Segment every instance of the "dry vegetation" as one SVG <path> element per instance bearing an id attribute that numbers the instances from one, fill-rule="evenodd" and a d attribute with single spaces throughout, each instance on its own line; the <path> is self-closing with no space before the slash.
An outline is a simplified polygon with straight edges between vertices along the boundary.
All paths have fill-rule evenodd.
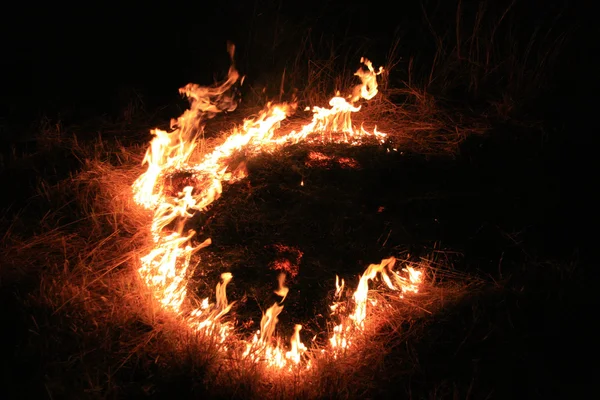
<path id="1" fill-rule="evenodd" d="M 129 187 L 141 171 L 140 159 L 143 148 L 137 145 L 127 149 L 118 143 L 110 145 L 100 140 L 84 144 L 72 139 L 61 142 L 61 146 L 69 147 L 81 164 L 80 171 L 50 186 L 42 181 L 25 209 L 8 220 L 2 248 L 3 287 L 21 286 L 28 281 L 35 286 L 14 299 L 28 316 L 28 332 L 15 356 L 22 361 L 33 348 L 41 351 L 28 356 L 39 357 L 44 370 L 32 371 L 32 380 L 41 373 L 48 396 L 107 397 L 167 393 L 184 378 L 189 380 L 182 392 L 239 398 L 270 397 L 276 398 L 355 397 L 367 392 L 374 376 L 384 369 L 382 358 L 387 349 L 397 347 L 412 330 L 405 328 L 431 316 L 441 307 L 453 303 L 471 289 L 482 285 L 482 280 L 468 285 L 465 276 L 436 268 L 427 273 L 428 289 L 408 301 L 390 297 L 383 292 L 375 294 L 375 298 L 394 307 L 367 320 L 373 334 L 360 339 L 361 350 L 336 361 L 313 354 L 313 371 L 290 376 L 281 375 L 242 359 L 225 359 L 210 336 L 193 335 L 172 316 L 161 313 L 137 278 L 135 270 L 149 243 L 147 226 L 150 216 L 132 202 Z M 427 271 L 429 262 L 422 262 Z M 355 385 L 357 379 L 365 385 Z"/>
<path id="2" fill-rule="evenodd" d="M 490 321 L 489 298 L 502 299 L 513 291 L 509 272 L 502 271 L 493 279 L 480 273 L 467 275 L 449 267 L 458 259 L 452 252 L 429 249 L 435 258 L 423 259 L 427 283 L 422 293 L 404 300 L 391 297 L 384 290 L 374 292 L 374 299 L 394 307 L 368 318 L 369 334 L 360 338 L 359 349 L 338 360 L 312 355 L 312 371 L 283 376 L 240 358 L 225 358 L 211 336 L 193 335 L 172 316 L 161 313 L 134 273 L 149 242 L 147 227 L 151 216 L 132 203 L 129 187 L 142 170 L 140 166 L 144 145 L 125 146 L 99 139 L 85 143 L 72 139 L 54 143 L 69 149 L 80 164 L 79 171 L 52 184 L 40 180 L 35 195 L 28 200 L 25 208 L 3 219 L 6 228 L 2 243 L 2 285 L 10 307 L 15 307 L 18 346 L 11 350 L 11 376 L 17 378 L 26 373 L 33 385 L 42 382 L 43 387 L 31 386 L 32 393 L 49 397 L 112 398 L 173 395 L 219 398 L 360 398 L 397 393 L 404 396 L 466 396 L 485 397 L 491 389 L 477 382 L 456 381 L 453 386 L 435 376 L 430 384 L 418 381 L 426 365 L 444 362 L 442 357 L 432 356 L 428 347 L 446 342 L 457 343 L 460 349 L 471 333 L 461 339 L 463 329 L 483 329 L 482 336 L 492 335 L 499 327 Z M 300 149 L 292 150 L 279 167 L 271 161 L 257 170 L 272 185 L 281 185 L 276 182 Z M 240 210 L 226 211 L 228 206 L 239 202 L 243 193 L 232 192 L 218 208 L 221 219 L 236 218 Z M 435 333 L 438 325 L 450 323 L 449 337 Z M 465 308 L 473 309 L 457 321 L 453 310 Z M 317 182 L 314 195 L 328 196 Z M 318 293 L 326 299 L 332 292 L 327 289 Z M 558 274 L 574 274 L 557 267 Z M 353 243 L 338 243 L 342 249 Z M 331 149 L 343 155 L 344 149 Z M 260 181 L 253 190 L 260 192 Z"/>
<path id="3" fill-rule="evenodd" d="M 2 160 L 3 177 L 16 187 L 29 179 L 34 191 L 27 191 L 7 208 L 1 220 L 3 236 L 0 250 L 2 299 L 12 310 L 7 323 L 17 328 L 9 343 L 17 344 L 2 356 L 11 362 L 4 378 L 25 380 L 25 385 L 8 389 L 7 396 L 27 395 L 52 398 L 129 398 L 142 396 L 216 398 L 376 398 L 394 395 L 410 398 L 482 398 L 512 394 L 511 390 L 495 387 L 492 375 L 499 372 L 503 379 L 509 379 L 511 364 L 479 372 L 444 351 L 444 345 L 456 350 L 478 345 L 501 332 L 514 339 L 510 326 L 518 332 L 520 322 L 513 322 L 516 303 L 523 301 L 518 289 L 539 271 L 567 282 L 578 273 L 575 267 L 534 263 L 527 257 L 527 274 L 522 256 L 509 260 L 509 271 L 502 270 L 502 257 L 493 273 L 488 270 L 461 272 L 451 266 L 462 258 L 448 249 L 436 249 L 433 242 L 418 258 L 427 274 L 423 292 L 406 299 L 393 298 L 384 290 L 374 292 L 375 300 L 393 306 L 368 318 L 369 334 L 360 338 L 359 350 L 335 361 L 312 353 L 312 370 L 283 376 L 240 358 L 226 358 L 210 336 L 192 335 L 177 319 L 160 311 L 137 277 L 136 269 L 150 242 L 148 228 L 151 215 L 133 203 L 130 186 L 143 170 L 141 161 L 147 145 L 147 126 L 132 128 L 143 104 L 137 93 L 123 114 L 123 123 L 106 128 L 93 127 L 104 135 L 92 135 L 85 127 L 71 128 L 45 123 L 39 131 L 36 153 L 7 153 Z M 456 156 L 466 138 L 487 132 L 497 120 L 512 120 L 522 102 L 544 83 L 546 69 L 538 70 L 552 61 L 565 38 L 562 34 L 549 41 L 535 30 L 523 49 L 509 48 L 510 58 L 504 59 L 497 43 L 525 43 L 508 37 L 499 41 L 499 27 L 512 6 L 489 26 L 485 9 L 477 10 L 474 21 L 463 21 L 459 2 L 455 30 L 441 37 L 430 24 L 438 49 L 426 74 L 414 75 L 412 58 L 401 81 L 386 74 L 379 98 L 365 105 L 355 119 L 393 134 L 387 146 L 405 152 L 439 157 Z M 278 88 L 281 97 L 303 82 L 305 90 L 295 93 L 301 105 L 323 104 L 332 89 L 348 87 L 353 74 L 339 70 L 340 60 L 346 67 L 354 54 L 341 57 L 331 48 L 331 58 L 323 62 L 308 39 L 288 69 L 284 68 Z M 278 185 L 278 168 L 288 169 L 290 160 L 304 153 L 298 148 L 279 164 L 262 170 L 269 184 Z M 461 84 L 477 99 L 469 106 L 455 108 L 449 94 Z M 387 72 L 399 69 L 399 40 L 388 54 Z M 244 223 L 238 211 L 217 204 L 221 217 Z M 449 377 L 441 366 L 449 359 L 466 368 Z M 252 196 L 250 192 L 232 190 L 227 206 L 244 203 L 240 196 Z M 510 85 L 499 87 L 495 78 L 502 75 L 508 70 Z M 124 139 L 111 138 L 111 131 L 130 131 Z M 316 187 L 314 194 L 325 196 L 329 182 Z M 261 214 L 245 208 L 245 223 Z M 394 255 L 404 255 L 403 243 L 395 243 Z M 222 131 L 217 120 L 206 133 Z M 199 150 L 207 149 L 216 139 L 206 140 Z M 8 176 L 22 169 L 26 175 Z M 318 292 L 323 296 L 331 295 L 329 289 Z M 416 195 L 402 200 L 418 202 Z M 152 118 L 144 113 L 145 124 Z M 348 149 L 328 149 L 343 153 Z M 226 119 L 223 127 L 234 123 Z"/>

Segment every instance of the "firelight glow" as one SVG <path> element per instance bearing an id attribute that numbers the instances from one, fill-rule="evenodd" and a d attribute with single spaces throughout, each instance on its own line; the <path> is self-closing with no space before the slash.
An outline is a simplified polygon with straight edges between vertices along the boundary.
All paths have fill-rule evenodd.
<path id="1" fill-rule="evenodd" d="M 301 142 L 362 144 L 365 139 L 384 141 L 387 135 L 374 128 L 372 132 L 353 126 L 351 115 L 360 110 L 359 99 L 370 100 L 377 95 L 377 76 L 384 71 L 381 67 L 376 71 L 369 60 L 362 58 L 361 63 L 367 68 L 358 70 L 355 74 L 361 81 L 346 98 L 338 94 L 329 101 L 329 108 L 314 106 L 312 120 L 297 131 L 280 133 L 280 123 L 294 112 L 298 105 L 294 103 L 269 104 L 254 118 L 246 119 L 240 127 L 234 128 L 224 142 L 205 155 L 199 162 L 189 162 L 204 127 L 204 119 L 222 111 L 232 111 L 237 105 L 228 94 L 231 88 L 242 79 L 234 65 L 234 48 L 231 44 L 228 49 L 232 60 L 227 79 L 218 85 L 206 88 L 190 83 L 179 91 L 190 99 L 190 107 L 177 119 L 171 121 L 171 132 L 156 129 L 152 131 L 154 136 L 143 160 L 148 169 L 133 183 L 133 199 L 141 206 L 153 211 L 153 217 L 150 229 L 154 243 L 151 251 L 141 258 L 140 277 L 162 307 L 182 319 L 192 331 L 202 331 L 213 336 L 222 344 L 222 351 L 236 351 L 226 343 L 234 331 L 232 324 L 221 319 L 236 304 L 227 300 L 226 286 L 233 278 L 232 273 L 223 273 L 216 287 L 216 302 L 211 304 L 208 298 L 202 300 L 199 307 L 193 307 L 187 288 L 189 278 L 191 257 L 199 250 L 211 244 L 210 238 L 199 244 L 193 245 L 194 230 L 185 231 L 185 221 L 198 212 L 203 211 L 222 195 L 222 182 L 234 182 L 245 178 L 247 173 L 243 165 L 232 165 L 234 156 L 243 151 L 247 158 L 263 152 L 273 152 L 284 146 Z M 369 309 L 377 309 L 369 301 L 369 282 L 380 277 L 387 287 L 402 294 L 417 292 L 422 280 L 421 272 L 409 266 L 395 271 L 396 258 L 391 257 L 368 267 L 360 278 L 357 288 L 349 297 L 343 280 L 336 277 L 334 302 L 331 306 L 332 313 L 341 322 L 334 327 L 329 339 L 329 346 L 319 350 L 331 352 L 333 358 L 352 347 L 355 335 L 364 331 Z M 285 273 L 279 275 L 279 288 L 275 293 L 282 298 L 264 312 L 259 330 L 238 349 L 244 358 L 282 369 L 290 369 L 294 366 L 311 367 L 302 355 L 309 350 L 301 341 L 301 325 L 296 325 L 288 348 L 274 338 L 276 325 L 289 289 L 285 285 Z M 177 193 L 171 193 L 165 186 L 165 175 L 183 171 L 190 176 L 190 184 Z M 351 308 L 339 306 L 347 299 L 352 303 Z"/>

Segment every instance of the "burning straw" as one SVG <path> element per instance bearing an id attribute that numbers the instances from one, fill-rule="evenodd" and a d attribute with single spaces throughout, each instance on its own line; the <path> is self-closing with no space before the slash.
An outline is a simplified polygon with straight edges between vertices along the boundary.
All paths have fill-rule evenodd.
<path id="1" fill-rule="evenodd" d="M 362 81 L 344 98 L 339 92 L 329 102 L 329 107 L 312 106 L 313 119 L 307 124 L 290 132 L 281 132 L 280 123 L 297 110 L 297 103 L 268 104 L 256 117 L 247 119 L 230 133 L 223 142 L 197 162 L 191 162 L 191 156 L 194 151 L 206 119 L 222 111 L 230 111 L 237 106 L 231 95 L 231 89 L 242 81 L 233 61 L 234 47 L 230 46 L 231 65 L 226 81 L 207 88 L 190 83 L 179 91 L 190 99 L 190 108 L 171 124 L 171 131 L 153 130 L 154 137 L 143 161 L 148 169 L 133 183 L 133 198 L 137 203 L 153 212 L 152 222 L 149 227 L 153 243 L 151 250 L 141 258 L 141 266 L 138 270 L 139 276 L 163 309 L 180 318 L 191 331 L 209 335 L 222 345 L 221 349 L 244 359 L 285 370 L 301 365 L 308 370 L 311 366 L 310 357 L 302 357 L 309 350 L 301 339 L 301 325 L 296 325 L 289 347 L 280 343 L 274 336 L 279 314 L 283 311 L 287 289 L 284 275 L 280 279 L 277 294 L 282 298 L 264 312 L 259 329 L 253 337 L 234 347 L 234 326 L 222 319 L 234 306 L 226 298 L 226 286 L 234 277 L 229 273 L 222 274 L 221 281 L 216 286 L 216 301 L 212 304 L 207 297 L 195 308 L 187 287 L 191 272 L 190 261 L 195 253 L 211 244 L 210 238 L 199 244 L 194 244 L 195 231 L 185 229 L 185 222 L 196 213 L 202 212 L 221 196 L 223 182 L 234 182 L 246 178 L 247 172 L 236 163 L 240 155 L 246 158 L 265 152 L 273 152 L 284 146 L 301 142 L 314 143 L 345 143 L 351 145 L 360 145 L 368 140 L 383 143 L 387 135 L 374 128 L 370 131 L 352 124 L 352 115 L 361 109 L 359 100 L 370 100 L 378 94 L 377 77 L 384 69 L 375 69 L 369 59 L 360 59 L 364 66 L 354 74 Z M 392 257 L 369 266 L 361 277 L 355 292 L 346 291 L 344 281 L 336 280 L 336 298 L 331 307 L 332 313 L 338 322 L 333 328 L 327 347 L 312 351 L 330 354 L 335 358 L 352 349 L 358 334 L 364 331 L 369 310 L 377 310 L 378 304 L 369 298 L 369 283 L 380 278 L 388 289 L 397 292 L 402 296 L 417 292 L 422 282 L 421 271 L 407 264 L 396 268 L 397 260 Z M 186 185 L 178 190 L 169 187 L 167 177 L 183 173 Z"/>

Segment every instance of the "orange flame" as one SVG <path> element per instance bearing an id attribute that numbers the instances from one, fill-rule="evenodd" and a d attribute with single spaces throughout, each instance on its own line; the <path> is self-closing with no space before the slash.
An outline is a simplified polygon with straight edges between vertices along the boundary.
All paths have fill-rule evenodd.
<path id="1" fill-rule="evenodd" d="M 282 297 L 281 303 L 285 300 L 285 299 L 289 291 L 289 288 L 285 286 L 285 277 L 286 277 L 285 273 L 280 273 L 278 277 L 278 281 L 279 287 L 274 293 Z"/>
<path id="2" fill-rule="evenodd" d="M 299 333 L 302 328 L 301 324 L 296 324 L 294 333 L 291 339 L 291 349 L 286 354 L 286 358 L 292 360 L 296 364 L 298 364 L 302 355 L 308 348 L 301 342 Z"/>

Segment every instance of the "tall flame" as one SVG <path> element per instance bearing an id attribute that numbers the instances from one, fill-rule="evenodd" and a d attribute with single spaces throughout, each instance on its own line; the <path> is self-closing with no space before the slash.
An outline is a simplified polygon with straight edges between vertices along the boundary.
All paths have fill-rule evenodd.
<path id="1" fill-rule="evenodd" d="M 148 169 L 134 182 L 134 200 L 147 208 L 155 207 L 162 199 L 161 189 L 157 187 L 157 180 L 163 172 L 172 169 L 179 169 L 185 166 L 196 145 L 198 135 L 202 133 L 204 119 L 222 111 L 232 111 L 238 106 L 231 97 L 225 95 L 241 77 L 235 67 L 234 60 L 235 45 L 228 43 L 228 50 L 231 60 L 231 64 L 226 81 L 212 87 L 203 87 L 191 83 L 179 89 L 180 93 L 186 95 L 190 101 L 190 108 L 175 120 L 171 120 L 171 133 L 156 128 L 151 132 L 155 137 L 151 142 L 143 160 L 142 164 L 148 164 Z M 225 109 L 221 108 L 222 104 L 228 104 Z"/>
<path id="2" fill-rule="evenodd" d="M 286 358 L 291 359 L 295 364 L 299 363 L 302 355 L 307 349 L 305 345 L 301 342 L 299 333 L 302 327 L 299 323 L 295 325 L 294 333 L 291 338 L 290 343 L 291 341 L 291 349 L 286 354 Z"/>
<path id="3" fill-rule="evenodd" d="M 182 317 L 193 331 L 203 330 L 217 336 L 223 344 L 232 332 L 232 326 L 219 321 L 234 305 L 227 300 L 226 287 L 233 277 L 230 273 L 223 273 L 216 287 L 216 304 L 210 304 L 208 298 L 204 299 L 199 307 L 193 308 L 187 294 L 191 258 L 197 251 L 211 244 L 210 238 L 197 245 L 192 244 L 195 231 L 185 231 L 185 222 L 197 211 L 203 211 L 222 194 L 222 183 L 243 179 L 247 173 L 245 169 L 231 164 L 234 154 L 243 151 L 246 156 L 252 156 L 264 151 L 272 151 L 288 144 L 319 141 L 340 142 L 357 145 L 367 138 L 383 141 L 387 135 L 374 129 L 372 132 L 353 126 L 351 116 L 361 108 L 356 102 L 361 99 L 370 100 L 378 93 L 377 77 L 384 69 L 375 70 L 368 59 L 360 59 L 367 69 L 359 69 L 355 74 L 361 81 L 345 99 L 338 94 L 329 101 L 330 108 L 314 106 L 312 120 L 298 131 L 279 134 L 280 122 L 296 111 L 296 103 L 269 104 L 254 118 L 246 119 L 240 127 L 235 128 L 222 144 L 217 146 L 196 164 L 189 162 L 206 120 L 223 111 L 232 111 L 238 105 L 231 92 L 235 84 L 244 82 L 234 65 L 234 46 L 229 44 L 228 49 L 231 60 L 227 78 L 219 84 L 208 87 L 189 84 L 179 90 L 190 100 L 190 108 L 175 120 L 171 120 L 171 132 L 156 129 L 152 131 L 154 136 L 143 160 L 143 165 L 147 164 L 147 170 L 133 183 L 133 197 L 138 204 L 155 212 L 150 229 L 154 243 L 152 250 L 142 258 L 138 274 L 164 309 Z M 396 260 L 389 257 L 378 264 L 370 265 L 360 279 L 353 297 L 353 308 L 334 329 L 329 341 L 335 355 L 351 345 L 353 332 L 363 330 L 367 314 L 368 284 L 379 274 L 390 289 L 405 292 L 416 292 L 421 281 L 420 272 L 407 267 L 408 278 L 392 270 Z M 260 329 L 247 344 L 243 356 L 281 368 L 298 364 L 307 348 L 300 339 L 301 325 L 296 325 L 290 341 L 290 351 L 284 351 L 278 340 L 272 343 L 273 335 L 289 289 L 285 284 L 285 275 L 281 274 L 278 280 L 279 286 L 275 293 L 283 298 L 266 310 L 260 324 Z M 165 189 L 165 174 L 182 171 L 191 176 L 191 183 L 175 195 Z M 335 298 L 339 300 L 343 296 L 344 282 L 336 276 Z M 341 303 L 336 303 L 332 307 L 333 312 L 342 313 L 336 306 Z"/>

